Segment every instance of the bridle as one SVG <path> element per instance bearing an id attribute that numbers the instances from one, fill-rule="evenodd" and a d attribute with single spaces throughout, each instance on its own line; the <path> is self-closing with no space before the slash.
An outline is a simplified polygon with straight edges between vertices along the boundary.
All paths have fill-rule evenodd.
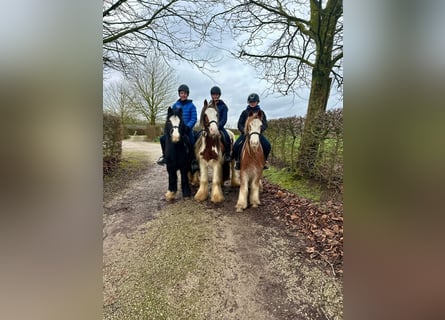
<path id="1" fill-rule="evenodd" d="M 179 126 L 175 126 L 177 125 L 173 126 L 172 126 L 170 130 L 170 135 L 172 135 L 174 130 L 174 129 L 178 129 L 179 133 L 180 131 L 179 130 Z"/>
<path id="2" fill-rule="evenodd" d="M 216 120 L 212 120 L 207 122 L 207 121 L 204 121 L 204 129 L 206 134 L 210 134 L 210 128 L 213 122 L 215 124 L 218 129 L 218 122 L 216 118 Z M 208 106 L 204 112 L 206 115 L 207 120 L 208 120 L 208 114 L 207 116 L 206 112 L 208 109 L 212 109 L 215 110 L 217 118 L 218 116 L 218 111 L 216 107 L 212 106 Z"/>
<path id="3" fill-rule="evenodd" d="M 206 128 L 210 127 L 211 124 L 214 123 L 217 125 L 218 125 L 217 121 L 215 120 L 213 120 L 209 122 L 208 123 L 206 127 L 208 127 Z"/>
<path id="4" fill-rule="evenodd" d="M 259 132 L 252 132 L 250 133 L 251 132 L 247 133 L 247 135 L 249 138 L 253 135 L 258 134 L 256 135 L 261 136 L 261 133 Z"/>

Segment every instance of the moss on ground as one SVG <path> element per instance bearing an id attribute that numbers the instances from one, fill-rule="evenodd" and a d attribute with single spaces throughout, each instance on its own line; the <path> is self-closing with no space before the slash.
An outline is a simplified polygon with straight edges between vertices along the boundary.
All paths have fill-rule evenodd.
<path id="1" fill-rule="evenodd" d="M 307 198 L 312 200 L 319 203 L 322 193 L 322 189 L 320 185 L 316 184 L 298 176 L 294 173 L 288 169 L 278 169 L 274 167 L 270 167 L 268 170 L 264 170 L 264 175 L 267 180 L 272 183 L 276 184 L 285 189 L 303 198 Z"/>

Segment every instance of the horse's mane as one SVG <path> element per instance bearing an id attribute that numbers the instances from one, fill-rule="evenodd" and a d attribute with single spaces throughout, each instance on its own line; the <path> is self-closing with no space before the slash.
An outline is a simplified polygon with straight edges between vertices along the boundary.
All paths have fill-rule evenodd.
<path id="1" fill-rule="evenodd" d="M 218 112 L 217 106 L 213 105 L 213 101 L 212 100 L 209 104 L 207 101 L 207 99 L 204 100 L 204 105 L 201 111 L 200 118 L 200 127 L 203 129 L 205 129 L 205 113 L 208 108 L 212 108 L 216 110 L 217 114 Z"/>

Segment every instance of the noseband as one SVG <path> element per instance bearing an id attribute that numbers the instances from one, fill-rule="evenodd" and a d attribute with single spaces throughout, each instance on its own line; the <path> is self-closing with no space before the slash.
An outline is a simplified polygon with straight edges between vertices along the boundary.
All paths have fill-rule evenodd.
<path id="1" fill-rule="evenodd" d="M 254 132 L 246 134 L 249 136 L 247 137 L 251 137 L 253 135 L 258 134 L 256 135 L 261 136 L 261 133 L 257 132 Z"/>
<path id="2" fill-rule="evenodd" d="M 213 120 L 209 122 L 207 127 L 208 127 L 212 124 L 210 123 L 215 123 L 217 126 L 218 124 L 216 120 Z"/>
<path id="3" fill-rule="evenodd" d="M 172 134 L 174 130 L 174 129 L 178 129 L 179 131 L 179 126 L 172 126 L 171 130 L 170 131 L 170 135 L 172 135 Z"/>

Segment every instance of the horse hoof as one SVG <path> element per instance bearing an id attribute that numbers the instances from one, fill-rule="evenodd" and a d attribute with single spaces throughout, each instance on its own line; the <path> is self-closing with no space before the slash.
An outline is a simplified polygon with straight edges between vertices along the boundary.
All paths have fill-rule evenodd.
<path id="1" fill-rule="evenodd" d="M 202 202 L 206 200 L 206 198 L 203 199 L 203 198 L 195 196 L 194 199 L 195 200 L 199 202 Z"/>
<path id="2" fill-rule="evenodd" d="M 212 197 L 210 201 L 213 203 L 220 203 L 224 201 L 224 197 L 214 197 L 213 199 Z"/>
<path id="3" fill-rule="evenodd" d="M 165 195 L 165 197 L 167 201 L 171 201 L 175 199 L 176 193 L 177 192 L 167 191 Z"/>

